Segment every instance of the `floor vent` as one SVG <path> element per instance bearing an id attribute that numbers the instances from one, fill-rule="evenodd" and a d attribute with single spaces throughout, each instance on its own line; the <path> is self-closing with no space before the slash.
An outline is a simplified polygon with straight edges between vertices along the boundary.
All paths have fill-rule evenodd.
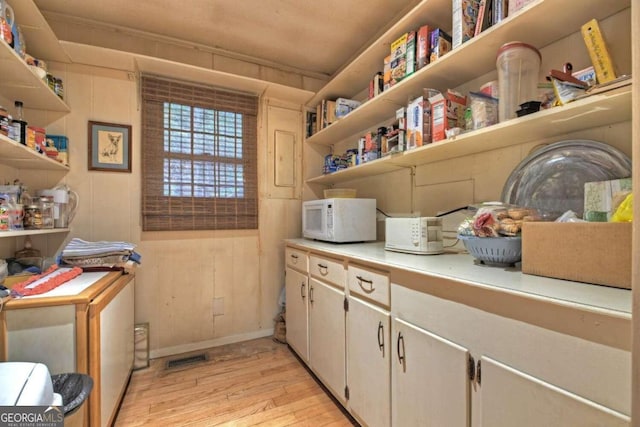
<path id="1" fill-rule="evenodd" d="M 201 354 L 193 355 L 182 358 L 172 360 L 168 361 L 166 365 L 167 369 L 174 368 L 190 364 L 193 364 L 206 361 L 207 359 L 207 355 L 203 353 Z"/>

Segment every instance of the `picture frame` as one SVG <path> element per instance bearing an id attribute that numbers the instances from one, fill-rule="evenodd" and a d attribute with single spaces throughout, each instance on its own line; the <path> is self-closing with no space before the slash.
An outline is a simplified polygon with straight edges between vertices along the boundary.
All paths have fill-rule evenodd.
<path id="1" fill-rule="evenodd" d="M 88 121 L 88 169 L 97 171 L 120 172 L 131 173 L 132 169 L 132 148 L 131 125 L 118 124 L 93 121 Z"/>

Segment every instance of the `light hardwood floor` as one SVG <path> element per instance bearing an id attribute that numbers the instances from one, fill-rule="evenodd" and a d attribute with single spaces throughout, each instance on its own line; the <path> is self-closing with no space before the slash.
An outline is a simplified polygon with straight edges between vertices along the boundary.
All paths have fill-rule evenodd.
<path id="1" fill-rule="evenodd" d="M 209 360 L 167 369 L 166 362 L 178 358 L 176 356 L 152 360 L 149 368 L 134 371 L 115 423 L 116 426 L 215 426 L 219 425 L 236 426 L 352 426 L 357 425 L 328 394 L 311 375 L 287 346 L 266 338 L 218 347 L 195 353 L 206 353 Z"/>

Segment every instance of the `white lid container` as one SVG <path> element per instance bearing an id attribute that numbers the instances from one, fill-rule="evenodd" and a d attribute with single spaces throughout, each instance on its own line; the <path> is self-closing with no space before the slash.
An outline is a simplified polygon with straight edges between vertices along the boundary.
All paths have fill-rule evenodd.
<path id="1" fill-rule="evenodd" d="M 516 117 L 516 112 L 522 103 L 538 100 L 538 84 L 540 71 L 541 55 L 537 48 L 526 43 L 520 42 L 509 42 L 500 47 L 497 54 L 496 65 L 498 73 L 499 109 L 499 121 L 502 122 Z"/>
<path id="2" fill-rule="evenodd" d="M 54 393 L 51 377 L 47 366 L 41 363 L 21 362 L 0 362 L 0 406 L 58 406 L 62 405 L 62 398 L 58 393 Z"/>

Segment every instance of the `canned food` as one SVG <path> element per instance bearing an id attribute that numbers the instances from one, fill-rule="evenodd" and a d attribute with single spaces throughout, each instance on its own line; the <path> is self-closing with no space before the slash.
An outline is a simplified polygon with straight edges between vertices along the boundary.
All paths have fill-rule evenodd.
<path id="1" fill-rule="evenodd" d="M 7 110 L 3 107 L 0 106 L 0 133 L 6 136 L 10 135 L 9 134 L 9 125 L 10 121 L 9 116 Z"/>

